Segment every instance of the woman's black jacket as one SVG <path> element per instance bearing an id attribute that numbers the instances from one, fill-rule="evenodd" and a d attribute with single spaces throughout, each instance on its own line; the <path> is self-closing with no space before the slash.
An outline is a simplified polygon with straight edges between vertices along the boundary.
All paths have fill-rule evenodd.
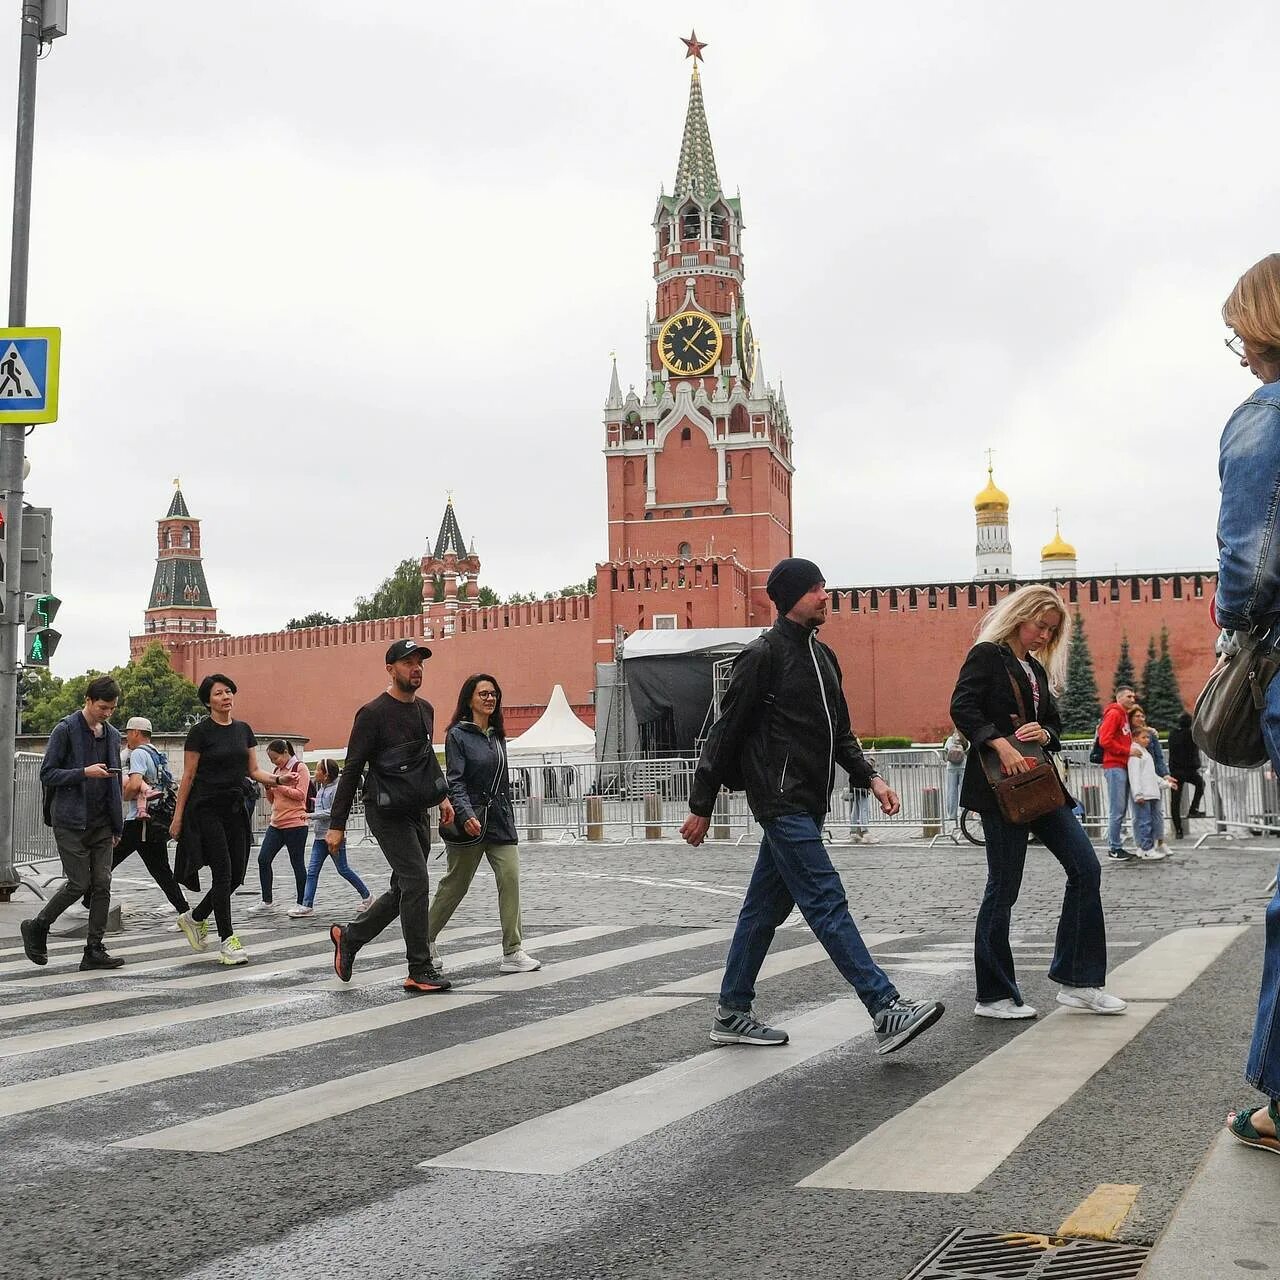
<path id="1" fill-rule="evenodd" d="M 504 740 L 497 735 L 487 734 L 471 721 L 460 721 L 451 726 L 445 740 L 446 772 L 450 796 L 460 825 L 472 818 L 479 818 L 478 810 L 489 804 L 485 841 L 496 844 L 516 844 L 518 839 L 511 799 L 509 777 Z"/>
<path id="2" fill-rule="evenodd" d="M 1034 657 L 1028 657 L 1039 687 L 1039 711 L 1037 715 L 1031 687 L 1023 668 L 1007 646 L 981 641 L 969 651 L 958 677 L 950 705 L 951 718 L 957 729 L 969 739 L 974 749 L 969 752 L 962 783 L 960 801 L 964 807 L 979 812 L 996 812 L 999 806 L 983 767 L 982 752 L 994 757 L 993 738 L 1012 737 L 1016 724 L 1022 721 L 1010 677 L 1018 683 L 1026 710 L 1026 720 L 1035 720 L 1051 734 L 1045 750 L 1060 751 L 1060 715 L 1044 669 Z"/>

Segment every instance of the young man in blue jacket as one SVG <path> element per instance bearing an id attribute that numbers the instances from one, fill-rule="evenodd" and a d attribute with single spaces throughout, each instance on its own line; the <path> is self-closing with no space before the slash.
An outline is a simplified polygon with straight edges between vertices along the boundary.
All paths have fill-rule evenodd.
<path id="1" fill-rule="evenodd" d="M 48 929 L 67 907 L 89 893 L 89 913 L 86 943 L 80 970 L 120 968 L 124 961 L 107 953 L 103 943 L 109 908 L 113 849 L 123 834 L 120 733 L 109 724 L 121 692 L 113 678 L 102 675 L 88 684 L 83 708 L 59 721 L 51 734 L 40 769 L 41 783 L 49 790 L 48 811 L 66 881 L 35 917 L 20 924 L 25 955 L 33 964 L 46 965 Z"/>
<path id="2" fill-rule="evenodd" d="M 752 1013 L 755 981 L 775 932 L 796 905 L 873 1019 L 879 1054 L 894 1052 L 936 1022 L 945 1011 L 941 1002 L 904 1000 L 868 951 L 849 912 L 846 894 L 821 837 L 838 763 L 847 770 L 852 788 L 867 790 L 889 817 L 900 810 L 899 798 L 867 760 L 853 732 L 835 653 L 817 640 L 817 630 L 827 619 L 828 598 L 822 571 L 810 560 L 788 557 L 771 570 L 766 589 L 779 614 L 773 629 L 746 647 L 735 661 L 721 713 L 704 744 L 690 796 L 690 815 L 680 832 L 693 847 L 704 841 L 721 783 L 739 773 L 750 809 L 765 832 L 731 945 L 711 1034 L 712 1042 L 767 1046 L 787 1043 L 787 1032 L 762 1024 Z"/>

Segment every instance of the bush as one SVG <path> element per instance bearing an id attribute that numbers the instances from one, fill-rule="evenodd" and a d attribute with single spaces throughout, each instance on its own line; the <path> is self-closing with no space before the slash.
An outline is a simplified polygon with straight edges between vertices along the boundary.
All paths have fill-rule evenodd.
<path id="1" fill-rule="evenodd" d="M 860 740 L 864 749 L 885 749 L 885 750 L 910 748 L 913 744 L 912 738 L 903 736 L 864 737 Z"/>

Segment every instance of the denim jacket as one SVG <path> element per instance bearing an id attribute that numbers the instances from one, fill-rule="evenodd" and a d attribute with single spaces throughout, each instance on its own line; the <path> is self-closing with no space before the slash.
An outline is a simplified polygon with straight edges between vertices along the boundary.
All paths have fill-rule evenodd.
<path id="1" fill-rule="evenodd" d="M 1221 436 L 1219 467 L 1221 494 L 1217 536 L 1219 551 L 1219 574 L 1215 610 L 1218 625 L 1226 631 L 1247 631 L 1260 622 L 1269 625 L 1280 619 L 1280 539 L 1277 528 L 1280 523 L 1280 382 L 1260 386 L 1231 416 Z"/>
<path id="2" fill-rule="evenodd" d="M 82 713 L 77 711 L 60 720 L 51 733 L 41 765 L 40 775 L 41 783 L 53 793 L 50 814 L 52 826 L 85 831 L 87 824 L 84 769 L 90 761 L 86 751 L 92 736 Z M 109 776 L 108 811 L 113 832 L 117 836 L 123 832 L 123 815 L 121 773 L 118 769 Z M 107 738 L 107 760 L 119 765 L 121 740 L 118 730 L 108 723 L 103 727 Z"/>

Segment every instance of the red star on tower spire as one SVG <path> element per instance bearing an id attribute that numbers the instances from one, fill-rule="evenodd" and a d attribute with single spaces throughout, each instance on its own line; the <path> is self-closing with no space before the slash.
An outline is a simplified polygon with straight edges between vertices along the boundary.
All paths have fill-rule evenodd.
<path id="1" fill-rule="evenodd" d="M 698 61 L 702 60 L 702 50 L 706 47 L 708 42 L 699 42 L 696 35 L 696 30 L 691 30 L 691 36 L 688 38 L 681 38 L 682 42 L 687 46 L 686 58 L 691 57 Z"/>

